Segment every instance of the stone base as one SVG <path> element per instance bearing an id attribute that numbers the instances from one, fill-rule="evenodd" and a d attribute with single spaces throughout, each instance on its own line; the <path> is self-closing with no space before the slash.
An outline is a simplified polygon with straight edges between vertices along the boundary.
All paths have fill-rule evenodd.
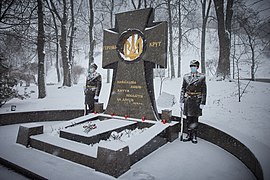
<path id="1" fill-rule="evenodd" d="M 103 130 L 96 134 L 96 132 L 85 136 L 85 137 L 73 130 L 69 130 L 61 129 L 59 137 L 52 138 L 53 136 L 46 134 L 40 134 L 44 131 L 38 131 L 39 128 L 44 128 L 41 126 L 34 126 L 29 129 L 29 127 L 25 130 L 25 127 L 20 127 L 19 134 L 26 134 L 25 131 L 30 132 L 27 137 L 27 142 L 22 141 L 19 135 L 18 138 L 18 142 L 27 146 L 30 143 L 30 146 L 34 148 L 54 155 L 74 162 L 80 164 L 93 168 L 98 171 L 108 174 L 114 177 L 118 177 L 130 169 L 130 166 L 139 161 L 168 142 L 171 142 L 176 139 L 178 134 L 177 127 L 179 123 L 173 122 L 164 124 L 158 124 L 150 122 L 144 122 L 128 120 L 123 117 L 123 119 L 113 119 L 101 114 L 94 117 L 88 120 L 84 119 L 77 121 L 76 125 L 67 123 L 66 128 L 72 128 L 75 126 L 88 121 L 93 121 L 98 119 L 101 121 L 100 126 L 107 121 L 124 121 L 123 125 L 119 124 L 105 131 Z M 105 139 L 109 138 L 111 132 L 115 131 L 119 132 L 126 129 L 146 128 L 150 128 L 146 138 L 148 140 L 136 146 L 129 147 L 129 144 L 124 143 L 116 147 L 112 147 L 105 145 L 100 146 L 97 148 L 96 155 L 91 149 L 91 154 L 86 144 L 93 144 Z M 132 140 L 137 142 L 135 135 Z M 31 137 L 30 142 L 29 141 L 30 135 Z M 35 133 L 32 132 L 36 129 Z M 35 134 L 37 136 L 31 136 Z"/>
<path id="2" fill-rule="evenodd" d="M 35 124 L 37 123 L 33 123 L 29 125 L 21 125 L 19 128 L 19 129 L 16 142 L 17 143 L 24 145 L 24 146 L 28 147 L 28 146 L 30 142 L 30 136 L 34 135 L 43 134 L 43 125 Z"/>
<path id="3" fill-rule="evenodd" d="M 208 141 L 233 154 L 237 158 L 243 162 L 251 171 L 257 179 L 262 180 L 264 179 L 264 174 L 263 170 L 267 169 L 264 165 L 260 163 L 254 153 L 247 146 L 228 134 L 220 130 L 203 123 L 199 123 L 198 137 Z M 68 119 L 72 119 L 81 115 L 84 110 L 63 110 L 59 111 L 44 111 L 32 112 L 16 113 L 0 114 L 0 125 L 7 125 L 19 123 L 27 123 L 32 122 L 49 120 L 58 121 L 60 120 L 65 121 Z M 28 142 L 24 141 L 19 137 L 23 130 L 19 130 L 17 140 L 18 143 L 23 144 L 29 144 L 29 139 Z M 175 138 L 176 136 L 175 131 L 171 134 L 163 135 L 169 142 L 170 136 Z M 141 128 L 145 127 L 149 127 L 149 123 L 141 123 L 137 126 Z M 173 116 L 171 120 L 180 122 L 180 117 Z M 188 131 L 187 130 L 187 122 L 188 121 L 184 120 L 184 132 Z M 102 116 L 102 115 L 97 118 L 105 120 L 108 119 L 108 116 Z M 36 178 L 35 174 L 31 174 L 32 179 L 43 179 L 41 178 Z M 39 142 L 41 148 L 46 142 Z M 5 163 L 8 167 L 12 168 L 15 166 Z M 36 136 L 32 136 L 30 143 L 32 143 L 32 138 Z M 69 151 L 62 150 L 64 152 L 69 153 Z M 62 151 L 61 146 L 58 150 Z M 170 131 L 168 126 L 167 130 Z M 23 167 L 18 168 L 21 170 Z M 94 163 L 94 160 L 91 161 Z M 56 155 L 55 153 L 52 154 Z M 177 127 L 176 130 L 177 133 Z M 86 160 L 89 161 L 89 159 Z"/>
<path id="4" fill-rule="evenodd" d="M 102 172 L 106 174 L 108 174 L 117 178 L 118 177 L 130 169 L 131 163 L 130 161 L 129 150 L 128 146 L 125 147 L 118 150 L 116 150 L 108 149 L 104 147 L 98 147 L 97 160 L 96 166 L 96 170 Z"/>
<path id="5" fill-rule="evenodd" d="M 104 109 L 103 111 L 103 104 L 105 103 L 95 103 L 94 106 L 94 112 L 97 113 L 103 113 Z"/>
<path id="6" fill-rule="evenodd" d="M 178 138 L 180 130 L 180 123 L 178 123 L 172 126 L 169 126 L 166 130 L 166 138 L 168 142 L 172 142 Z"/>
<path id="7" fill-rule="evenodd" d="M 172 110 L 170 110 L 164 109 L 166 110 L 162 110 L 161 118 L 162 120 L 166 120 L 166 122 L 170 123 L 172 118 Z"/>

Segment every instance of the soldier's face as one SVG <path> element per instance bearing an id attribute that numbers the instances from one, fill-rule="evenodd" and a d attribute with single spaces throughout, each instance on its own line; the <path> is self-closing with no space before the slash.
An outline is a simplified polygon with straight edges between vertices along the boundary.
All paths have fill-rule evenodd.
<path id="1" fill-rule="evenodd" d="M 95 68 L 90 68 L 89 71 L 91 73 L 95 72 Z"/>
<path id="2" fill-rule="evenodd" d="M 198 68 L 197 66 L 190 66 L 191 70 L 192 73 L 196 73 Z"/>

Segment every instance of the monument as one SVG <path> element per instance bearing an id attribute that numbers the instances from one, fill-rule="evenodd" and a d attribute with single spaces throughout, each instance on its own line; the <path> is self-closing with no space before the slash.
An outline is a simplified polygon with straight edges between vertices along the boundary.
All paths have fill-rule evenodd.
<path id="1" fill-rule="evenodd" d="M 64 122 L 51 127 L 52 132 L 43 132 L 43 127 L 38 124 L 33 124 L 30 126 L 22 125 L 19 129 L 17 140 L 18 143 L 27 147 L 31 147 L 86 166 L 115 177 L 118 177 L 130 169 L 131 166 L 140 160 L 168 142 L 172 142 L 178 137 L 179 123 L 171 120 L 171 113 L 167 112 L 162 116 L 164 124 L 158 121 L 159 118 L 155 101 L 153 82 L 153 69 L 156 65 L 165 68 L 167 63 L 167 22 L 154 22 L 154 10 L 151 8 L 116 14 L 116 28 L 109 30 L 104 30 L 103 55 L 103 60 L 102 64 L 103 68 L 114 69 L 113 79 L 110 97 L 108 105 L 104 114 L 102 104 L 95 104 L 95 113 L 93 113 Z"/>
<path id="2" fill-rule="evenodd" d="M 104 30 L 102 67 L 106 69 L 113 69 L 113 78 L 110 97 L 105 113 L 122 116 L 137 118 L 142 119 L 159 120 L 155 101 L 155 97 L 153 83 L 153 68 L 157 65 L 163 68 L 166 68 L 167 62 L 167 22 L 154 22 L 154 9 L 152 8 L 138 10 L 116 14 L 115 27 L 114 29 Z"/>

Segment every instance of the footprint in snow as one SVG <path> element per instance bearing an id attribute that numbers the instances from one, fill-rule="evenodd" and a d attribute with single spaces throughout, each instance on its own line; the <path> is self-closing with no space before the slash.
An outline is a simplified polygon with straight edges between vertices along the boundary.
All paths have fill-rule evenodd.
<path id="1" fill-rule="evenodd" d="M 135 172 L 133 174 L 133 178 L 134 176 L 136 180 L 155 180 L 155 177 L 151 175 L 148 173 L 140 171 Z"/>

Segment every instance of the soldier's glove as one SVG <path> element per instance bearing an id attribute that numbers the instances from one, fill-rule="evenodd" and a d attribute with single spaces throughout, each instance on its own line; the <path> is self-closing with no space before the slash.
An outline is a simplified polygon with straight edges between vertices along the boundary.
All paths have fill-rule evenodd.
<path id="1" fill-rule="evenodd" d="M 99 96 L 95 96 L 94 98 L 95 102 L 98 102 L 99 98 Z"/>
<path id="2" fill-rule="evenodd" d="M 205 105 L 201 104 L 200 105 L 200 109 L 202 109 L 203 110 Z"/>

